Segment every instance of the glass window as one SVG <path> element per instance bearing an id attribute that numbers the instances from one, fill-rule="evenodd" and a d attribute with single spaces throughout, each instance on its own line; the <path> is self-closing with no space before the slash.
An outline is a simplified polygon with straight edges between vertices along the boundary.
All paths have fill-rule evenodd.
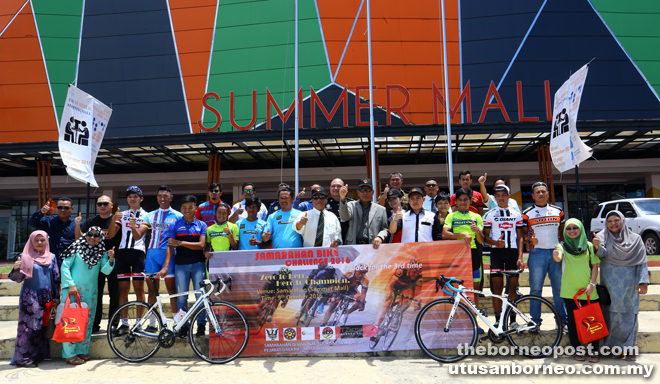
<path id="1" fill-rule="evenodd" d="M 616 209 L 616 203 L 610 203 L 605 206 L 602 212 L 600 217 L 604 219 L 609 212 Z"/>
<path id="2" fill-rule="evenodd" d="M 621 202 L 623 203 L 619 203 L 619 210 L 624 216 L 625 217 L 636 217 L 637 215 L 631 203 L 627 202 Z M 632 212 L 632 216 L 628 216 L 627 212 Z"/>
<path id="3" fill-rule="evenodd" d="M 595 207 L 592 216 L 592 218 L 598 218 L 600 211 L 602 207 L 602 206 L 599 205 Z"/>
<path id="4" fill-rule="evenodd" d="M 653 215 L 660 214 L 660 199 L 650 199 L 646 200 L 635 200 L 635 204 L 642 214 L 647 215 Z"/>

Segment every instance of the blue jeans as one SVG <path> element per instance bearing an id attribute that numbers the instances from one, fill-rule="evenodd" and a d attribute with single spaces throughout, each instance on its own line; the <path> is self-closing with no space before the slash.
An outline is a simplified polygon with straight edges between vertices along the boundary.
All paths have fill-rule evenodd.
<path id="1" fill-rule="evenodd" d="M 185 265 L 175 265 L 175 281 L 177 289 L 177 292 L 185 292 L 189 290 L 191 278 L 192 280 L 194 289 L 199 289 L 199 283 L 204 280 L 206 273 L 205 263 L 201 262 Z M 188 311 L 188 295 L 177 297 L 177 311 L 181 309 Z M 206 315 L 198 317 L 198 324 L 201 325 L 206 323 Z M 195 294 L 196 298 L 200 298 L 200 294 Z"/>
<path id="2" fill-rule="evenodd" d="M 546 274 L 548 275 L 551 285 L 554 304 L 559 314 L 562 324 L 567 324 L 568 320 L 563 300 L 560 296 L 562 272 L 562 266 L 561 262 L 555 262 L 552 256 L 554 249 L 540 249 L 534 248 L 530 250 L 528 260 L 530 287 L 530 295 L 542 296 L 542 291 Z M 530 313 L 534 321 L 541 321 L 541 312 L 540 303 L 532 302 L 530 308 Z"/>

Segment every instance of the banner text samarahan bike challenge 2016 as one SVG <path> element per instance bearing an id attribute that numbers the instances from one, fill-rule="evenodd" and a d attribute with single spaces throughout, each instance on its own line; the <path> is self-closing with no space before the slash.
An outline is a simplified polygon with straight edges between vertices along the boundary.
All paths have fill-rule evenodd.
<path id="1" fill-rule="evenodd" d="M 418 308 L 445 294 L 441 291 L 436 292 L 435 279 L 441 274 L 465 280 L 465 285 L 472 288 L 470 248 L 463 240 L 404 244 L 383 244 L 377 250 L 371 245 L 354 245 L 335 248 L 302 248 L 215 252 L 210 261 L 210 278 L 232 276 L 232 290 L 223 292 L 222 298 L 239 306 L 248 318 L 250 326 L 250 340 L 243 356 L 282 355 L 407 350 L 418 349 L 414 334 L 414 324 Z M 375 322 L 381 325 L 379 333 L 374 327 Z"/>

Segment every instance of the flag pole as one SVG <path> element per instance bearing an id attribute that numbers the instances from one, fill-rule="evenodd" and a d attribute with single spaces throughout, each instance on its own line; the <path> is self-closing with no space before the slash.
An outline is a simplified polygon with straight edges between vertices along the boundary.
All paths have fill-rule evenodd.
<path id="1" fill-rule="evenodd" d="M 380 184 L 380 180 L 375 180 L 376 175 L 375 146 L 375 134 L 373 110 L 373 88 L 372 65 L 371 33 L 370 1 L 371 0 L 367 0 L 367 12 L 368 54 L 369 94 L 370 127 L 370 146 L 371 168 L 371 179 L 374 184 L 374 188 L 376 191 L 376 183 Z M 374 202 L 378 198 L 374 192 L 373 197 Z M 356 122 L 359 118 L 359 115 L 356 115 Z M 355 96 L 359 99 L 359 95 Z M 357 103 L 359 100 L 355 99 Z"/>
<path id="2" fill-rule="evenodd" d="M 295 106 L 295 124 L 294 128 L 295 142 L 295 192 L 296 194 L 300 191 L 299 184 L 299 112 L 300 108 L 298 96 L 299 82 L 299 64 L 298 59 L 299 55 L 298 48 L 299 37 L 298 22 L 298 0 L 295 0 L 295 32 L 294 53 L 295 70 L 294 68 L 295 76 L 295 90 L 294 94 Z M 282 128 L 284 130 L 284 124 Z"/>
<path id="3" fill-rule="evenodd" d="M 443 69 L 445 87 L 445 104 L 446 124 L 447 140 L 448 172 L 449 192 L 450 196 L 454 192 L 453 181 L 453 150 L 451 134 L 451 122 L 449 96 L 448 76 L 446 32 L 445 5 L 445 1 L 442 0 L 441 4 L 442 8 L 442 27 L 443 49 L 444 64 Z"/>
<path id="4" fill-rule="evenodd" d="M 581 199 L 580 195 L 581 195 L 579 179 L 579 164 L 575 164 L 575 168 L 576 186 L 577 192 L 578 220 L 583 221 L 582 209 L 581 204 Z"/>

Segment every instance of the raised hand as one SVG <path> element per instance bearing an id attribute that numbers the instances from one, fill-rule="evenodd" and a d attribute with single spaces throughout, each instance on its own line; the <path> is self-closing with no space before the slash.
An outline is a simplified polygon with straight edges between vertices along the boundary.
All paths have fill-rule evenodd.
<path id="1" fill-rule="evenodd" d="M 107 251 L 109 260 L 112 261 L 114 260 L 115 256 L 115 248 L 114 245 L 112 249 Z"/>
<path id="2" fill-rule="evenodd" d="M 20 269 L 20 268 L 22 264 L 21 258 L 19 255 L 18 257 L 14 264 L 13 268 L 17 270 Z"/>
<path id="3" fill-rule="evenodd" d="M 348 184 L 345 184 L 345 185 L 341 187 L 340 192 L 340 196 L 341 200 L 344 200 L 346 197 L 348 193 Z"/>
<path id="4" fill-rule="evenodd" d="M 300 220 L 300 222 L 304 227 L 308 221 L 309 220 L 307 215 L 307 211 L 306 210 L 303 214 L 303 215 Z"/>
<path id="5" fill-rule="evenodd" d="M 236 213 L 237 215 L 241 215 L 244 211 L 244 209 L 240 207 L 236 209 Z"/>
<path id="6" fill-rule="evenodd" d="M 258 243 L 254 235 L 254 233 L 251 238 L 249 240 L 249 244 L 252 246 L 258 245 Z"/>
<path id="7" fill-rule="evenodd" d="M 49 214 L 50 210 L 50 207 L 48 203 L 42 207 L 41 210 L 40 210 L 43 215 L 45 215 Z"/>
<path id="8" fill-rule="evenodd" d="M 562 259 L 562 255 L 558 248 L 558 245 L 555 245 L 553 252 L 553 259 L 555 259 L 555 261 L 559 261 Z"/>
<path id="9" fill-rule="evenodd" d="M 136 224 L 136 218 L 135 218 L 133 213 L 131 211 L 130 216 L 129 223 L 131 228 L 135 228 Z"/>
<path id="10" fill-rule="evenodd" d="M 77 217 L 76 217 L 74 221 L 75 221 L 76 226 L 79 226 L 80 225 L 82 221 L 82 217 L 80 211 Z"/>
<path id="11" fill-rule="evenodd" d="M 387 183 L 383 191 L 383 192 L 386 196 L 387 194 L 390 190 L 390 188 L 388 184 Z"/>
<path id="12" fill-rule="evenodd" d="M 303 190 L 299 192 L 297 196 L 295 197 L 298 199 L 302 199 L 300 198 L 304 197 L 305 193 L 305 188 L 303 188 Z"/>
<path id="13" fill-rule="evenodd" d="M 124 213 L 119 210 L 118 209 L 114 216 L 114 220 L 117 221 L 121 221 Z"/>
<path id="14" fill-rule="evenodd" d="M 471 223 L 470 229 L 473 231 L 471 232 L 477 233 L 479 230 L 474 219 L 471 219 L 472 225 Z"/>
<path id="15" fill-rule="evenodd" d="M 270 228 L 267 228 L 265 232 L 262 233 L 262 242 L 267 242 L 269 241 L 271 237 Z"/>
<path id="16" fill-rule="evenodd" d="M 478 181 L 480 184 L 484 184 L 486 181 L 487 177 L 487 173 L 486 172 L 483 176 L 479 177 Z"/>
<path id="17" fill-rule="evenodd" d="M 536 236 L 534 232 L 532 232 L 530 238 L 530 243 L 533 245 L 537 245 L 539 242 L 538 238 L 536 238 Z"/>
<path id="18" fill-rule="evenodd" d="M 497 248 L 505 248 L 505 240 L 504 242 L 505 235 L 506 234 L 502 233 L 500 238 L 497 241 Z"/>
<path id="19" fill-rule="evenodd" d="M 399 206 L 396 212 L 394 219 L 398 221 L 403 219 L 403 212 L 402 207 Z"/>
<path id="20" fill-rule="evenodd" d="M 596 232 L 593 232 L 593 236 L 592 243 L 595 249 L 599 248 L 600 244 L 600 241 L 598 237 L 597 236 Z"/>
<path id="21" fill-rule="evenodd" d="M 231 235 L 232 232 L 230 228 L 228 227 L 230 226 L 226 226 L 223 230 L 224 233 L 228 235 Z"/>

